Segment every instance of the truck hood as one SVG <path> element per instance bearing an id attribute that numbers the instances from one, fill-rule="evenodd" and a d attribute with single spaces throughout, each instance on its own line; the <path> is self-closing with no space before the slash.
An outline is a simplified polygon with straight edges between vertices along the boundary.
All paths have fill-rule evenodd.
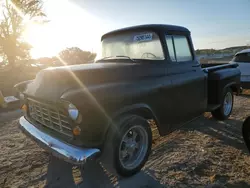
<path id="1" fill-rule="evenodd" d="M 123 62 L 115 63 L 106 63 L 95 63 L 91 64 L 77 65 L 61 67 L 57 67 L 45 69 L 39 72 L 33 82 L 28 84 L 24 93 L 29 96 L 44 100 L 51 101 L 55 101 L 59 100 L 62 95 L 67 91 L 82 88 L 88 89 L 89 86 L 98 85 L 106 83 L 124 81 L 124 82 L 133 79 L 138 79 L 139 77 L 152 76 L 152 74 L 160 74 L 153 70 L 149 67 L 149 63 L 145 64 L 133 63 L 121 63 Z"/>

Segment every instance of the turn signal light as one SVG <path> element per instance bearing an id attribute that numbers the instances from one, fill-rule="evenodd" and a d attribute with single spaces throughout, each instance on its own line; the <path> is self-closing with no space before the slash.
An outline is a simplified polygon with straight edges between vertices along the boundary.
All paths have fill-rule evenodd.
<path id="1" fill-rule="evenodd" d="M 73 131 L 73 135 L 77 136 L 80 135 L 81 131 L 80 126 L 79 128 L 78 126 L 74 128 Z"/>
<path id="2" fill-rule="evenodd" d="M 26 112 L 27 112 L 27 110 L 28 108 L 26 104 L 22 105 L 21 109 Z"/>

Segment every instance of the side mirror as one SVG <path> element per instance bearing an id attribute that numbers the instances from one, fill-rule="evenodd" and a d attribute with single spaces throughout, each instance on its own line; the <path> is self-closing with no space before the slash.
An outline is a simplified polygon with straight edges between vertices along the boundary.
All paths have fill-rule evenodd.
<path id="1" fill-rule="evenodd" d="M 247 147 L 249 152 L 250 152 L 250 116 L 248 117 L 247 117 L 243 123 L 242 128 L 242 135 L 245 143 Z"/>

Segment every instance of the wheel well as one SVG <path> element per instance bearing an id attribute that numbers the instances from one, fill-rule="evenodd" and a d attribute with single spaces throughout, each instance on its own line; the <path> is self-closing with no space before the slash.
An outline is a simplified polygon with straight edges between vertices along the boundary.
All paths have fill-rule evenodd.
<path id="1" fill-rule="evenodd" d="M 128 114 L 132 114 L 140 116 L 148 120 L 150 124 L 152 131 L 154 131 L 154 130 L 159 128 L 159 124 L 158 120 L 151 110 L 146 108 L 140 108 L 136 109 L 133 109 L 128 111 L 121 114 L 121 116 Z"/>
<path id="2" fill-rule="evenodd" d="M 231 88 L 233 92 L 237 93 L 238 91 L 237 86 L 235 85 L 231 85 L 230 88 Z"/>
<path id="3" fill-rule="evenodd" d="M 129 112 L 125 112 L 125 114 L 129 113 L 130 114 L 134 114 L 142 117 L 148 120 L 153 119 L 154 119 L 154 116 L 150 110 L 143 108 L 138 109 L 130 110 Z"/>
<path id="4" fill-rule="evenodd" d="M 151 111 L 152 110 L 150 110 L 146 108 L 141 108 L 137 109 L 129 110 L 128 112 L 124 112 L 122 115 L 128 114 L 132 114 L 140 116 L 148 120 L 154 120 L 156 124 L 157 122 L 158 124 L 158 122 L 155 116 Z"/>
<path id="5" fill-rule="evenodd" d="M 126 116 L 124 115 L 130 114 L 137 115 L 146 119 L 147 119 L 150 125 L 151 130 L 152 132 L 153 140 L 154 140 L 159 137 L 160 137 L 161 133 L 160 135 L 159 128 L 159 123 L 157 118 L 150 109 L 144 108 L 136 108 L 138 109 L 133 109 L 122 113 L 119 115 L 115 117 L 115 119 L 119 119 L 122 116 Z"/>
<path id="6" fill-rule="evenodd" d="M 117 121 L 124 116 L 129 115 L 136 115 L 140 116 L 144 118 L 149 122 L 153 137 L 153 138 L 157 137 L 161 137 L 159 136 L 163 134 L 160 134 L 160 124 L 157 118 L 150 108 L 146 107 L 137 107 L 139 108 L 135 108 L 124 111 L 121 111 L 113 116 L 111 119 L 111 122 L 109 122 L 109 125 L 106 130 L 105 135 L 105 141 L 102 143 L 105 143 L 109 133 L 109 132 L 113 130 L 111 129 L 114 125 L 115 128 L 115 126 L 113 123 Z"/>

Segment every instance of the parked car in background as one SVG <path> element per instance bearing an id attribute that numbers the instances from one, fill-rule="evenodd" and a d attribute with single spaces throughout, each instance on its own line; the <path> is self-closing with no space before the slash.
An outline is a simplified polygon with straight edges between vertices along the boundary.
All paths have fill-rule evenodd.
<path id="1" fill-rule="evenodd" d="M 240 69 L 241 73 L 241 85 L 243 89 L 250 89 L 250 49 L 245 49 L 241 51 L 236 53 L 230 63 L 238 63 L 239 66 L 237 67 Z"/>

